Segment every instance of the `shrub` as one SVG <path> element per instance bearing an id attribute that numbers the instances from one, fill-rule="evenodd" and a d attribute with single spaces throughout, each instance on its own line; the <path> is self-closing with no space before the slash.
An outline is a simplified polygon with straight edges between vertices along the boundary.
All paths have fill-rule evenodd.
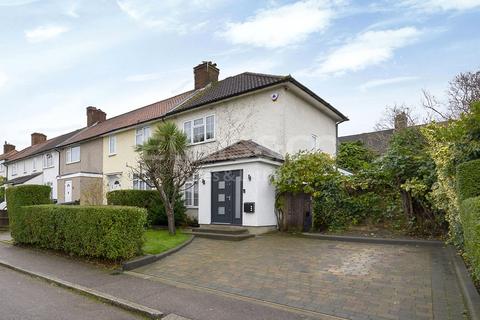
<path id="1" fill-rule="evenodd" d="M 14 210 L 15 222 L 14 231 L 12 235 L 15 241 L 19 243 L 34 245 L 39 247 L 63 251 L 70 254 L 113 260 L 121 260 L 131 258 L 140 252 L 143 242 L 143 233 L 147 215 L 145 210 L 140 208 L 113 206 L 70 206 L 48 205 L 29 206 L 19 207 Z"/>
<path id="2" fill-rule="evenodd" d="M 4 201 L 5 199 L 5 187 L 1 186 L 3 187 L 0 187 L 0 203 Z"/>
<path id="3" fill-rule="evenodd" d="M 462 201 L 460 211 L 461 219 L 464 235 L 464 246 L 466 258 L 472 269 L 472 273 L 475 280 L 480 280 L 480 204 L 480 196 Z"/>
<path id="4" fill-rule="evenodd" d="M 110 205 L 131 206 L 143 208 L 147 209 L 148 215 L 148 223 L 156 225 L 168 225 L 166 211 L 162 201 L 157 191 L 151 190 L 115 190 L 107 193 L 107 203 Z M 186 223 L 186 209 L 180 196 L 176 202 L 174 210 L 175 218 L 175 222 L 178 226 Z"/>
<path id="5" fill-rule="evenodd" d="M 473 197 L 480 196 L 480 159 L 469 161 L 458 165 L 457 170 L 457 188 L 458 196 L 460 201 Z"/>

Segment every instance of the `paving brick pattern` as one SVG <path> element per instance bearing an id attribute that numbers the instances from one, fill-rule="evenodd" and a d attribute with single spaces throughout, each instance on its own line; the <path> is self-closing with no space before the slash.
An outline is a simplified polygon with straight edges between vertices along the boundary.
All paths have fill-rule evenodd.
<path id="1" fill-rule="evenodd" d="M 153 264 L 136 270 L 140 273 L 212 289 L 349 319 L 449 319 L 456 320 L 467 319 L 462 298 L 452 266 L 447 258 L 446 249 L 437 247 L 420 247 L 396 245 L 370 244 L 319 240 L 279 235 L 267 235 L 239 242 L 222 241 L 197 238 L 188 246 L 177 253 Z"/>

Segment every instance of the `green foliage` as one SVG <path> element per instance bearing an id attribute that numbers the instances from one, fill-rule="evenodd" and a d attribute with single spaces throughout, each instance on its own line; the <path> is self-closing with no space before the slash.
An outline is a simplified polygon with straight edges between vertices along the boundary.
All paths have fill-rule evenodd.
<path id="1" fill-rule="evenodd" d="M 22 206 L 15 209 L 15 225 L 12 231 L 12 236 L 17 243 L 34 245 L 39 247 L 63 251 L 69 254 L 114 260 L 129 259 L 140 253 L 144 241 L 143 234 L 146 221 L 146 210 L 141 208 L 108 206 L 71 206 L 49 205 Z"/>
<path id="2" fill-rule="evenodd" d="M 431 199 L 433 205 L 436 209 L 445 211 L 446 215 L 446 220 L 449 225 L 449 239 L 456 246 L 460 248 L 463 246 L 462 226 L 460 221 L 459 202 L 457 198 L 456 167 L 461 163 L 480 158 L 480 101 L 472 105 L 470 113 L 464 113 L 459 120 L 436 124 L 431 124 L 423 128 L 422 131 L 428 142 L 428 146 L 427 151 L 434 161 L 436 166 L 437 182 L 432 186 Z"/>
<path id="3" fill-rule="evenodd" d="M 463 229 L 465 255 L 472 269 L 472 275 L 475 280 L 480 280 L 480 205 L 480 196 L 475 198 L 472 198 L 462 201 L 460 210 Z"/>
<path id="4" fill-rule="evenodd" d="M 457 168 L 457 183 L 458 197 L 460 201 L 473 197 L 480 196 L 480 159 L 477 159 L 460 164 Z"/>
<path id="5" fill-rule="evenodd" d="M 374 160 L 376 156 L 372 151 L 366 148 L 362 142 L 357 141 L 355 142 L 344 142 L 340 144 L 336 160 L 337 165 L 341 168 L 355 173 L 368 168 Z"/>
<path id="6" fill-rule="evenodd" d="M 176 235 L 170 235 L 167 230 L 147 230 L 145 233 L 145 242 L 143 246 L 143 252 L 147 254 L 158 254 L 167 251 L 180 245 L 186 241 L 190 238 L 190 236 L 181 232 L 177 232 Z"/>
<path id="7" fill-rule="evenodd" d="M 328 189 L 332 179 L 337 179 L 341 176 L 335 168 L 333 158 L 326 153 L 318 152 L 310 152 L 302 151 L 294 155 L 287 155 L 284 163 L 276 172 L 272 178 L 272 183 L 276 188 L 279 193 L 289 192 L 296 193 L 302 192 L 317 197 L 321 196 L 323 189 Z"/>
<path id="8" fill-rule="evenodd" d="M 5 199 L 5 187 L 1 186 L 0 189 L 0 203 L 4 201 Z"/>
<path id="9" fill-rule="evenodd" d="M 107 202 L 109 205 L 126 206 L 133 206 L 147 209 L 148 215 L 148 223 L 155 225 L 168 225 L 167 217 L 163 203 L 158 192 L 151 190 L 116 190 L 107 193 Z M 179 195 L 175 204 L 174 210 L 175 222 L 178 226 L 186 223 L 186 210 L 181 196 Z"/>

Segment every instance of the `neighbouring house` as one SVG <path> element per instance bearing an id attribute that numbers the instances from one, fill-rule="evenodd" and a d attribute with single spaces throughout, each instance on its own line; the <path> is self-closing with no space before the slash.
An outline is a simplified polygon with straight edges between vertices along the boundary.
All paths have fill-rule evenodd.
<path id="1" fill-rule="evenodd" d="M 136 165 L 137 157 L 134 147 L 148 139 L 161 121 L 172 121 L 185 132 L 192 149 L 200 155 L 204 163 L 197 177 L 193 177 L 185 191 L 185 201 L 189 215 L 198 218 L 200 224 L 229 224 L 260 227 L 273 227 L 276 223 L 274 208 L 274 190 L 269 181 L 269 177 L 282 162 L 286 153 L 294 153 L 300 150 L 320 150 L 334 155 L 336 151 L 338 124 L 348 119 L 328 103 L 290 76 L 279 76 L 247 72 L 219 80 L 219 69 L 212 62 L 204 62 L 194 68 L 194 88 L 178 95 L 103 121 L 88 127 L 61 145 L 80 146 L 82 157 L 85 143 L 96 141 L 100 136 L 103 140 L 103 159 L 104 193 L 118 189 L 149 189 L 150 187 L 132 173 L 131 167 Z M 61 196 L 60 188 L 64 184 L 59 181 L 59 200 Z M 60 175 L 70 174 L 62 171 Z"/>
<path id="2" fill-rule="evenodd" d="M 67 203 L 76 202 L 87 205 L 95 205 L 102 204 L 103 200 L 103 140 L 101 136 L 94 136 L 89 139 L 81 139 L 85 134 L 106 120 L 106 113 L 101 110 L 91 106 L 86 108 L 87 122 L 87 126 L 57 145 L 57 149 L 59 152 L 59 171 L 57 180 L 58 186 L 57 194 L 59 203 Z"/>
<path id="3" fill-rule="evenodd" d="M 9 158 L 16 154 L 19 151 L 17 151 L 15 146 L 11 144 L 10 144 L 5 141 L 3 148 L 3 154 L 0 155 L 0 177 L 6 179 L 7 177 L 7 167 L 4 163 L 9 160 Z"/>
<path id="4" fill-rule="evenodd" d="M 46 134 L 38 133 L 31 133 L 31 146 L 17 152 L 13 155 L 9 157 L 5 163 L 7 167 L 7 186 L 12 186 L 28 184 L 36 184 L 47 185 L 52 188 L 52 199 L 57 200 L 57 178 L 59 171 L 59 152 L 55 149 L 58 144 L 76 134 L 79 131 L 75 131 L 47 140 Z"/>
<path id="5" fill-rule="evenodd" d="M 396 130 L 397 131 L 406 128 L 408 125 L 408 116 L 404 113 L 400 113 L 395 117 L 394 124 L 394 128 L 364 133 L 345 136 L 339 137 L 339 143 L 350 142 L 355 142 L 359 141 L 366 147 L 377 154 L 381 155 L 385 153 L 389 147 L 390 141 Z"/>

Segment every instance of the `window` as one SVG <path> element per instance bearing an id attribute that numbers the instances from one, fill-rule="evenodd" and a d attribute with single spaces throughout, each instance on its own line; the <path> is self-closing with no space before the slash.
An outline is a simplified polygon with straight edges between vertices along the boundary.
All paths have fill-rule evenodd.
<path id="1" fill-rule="evenodd" d="M 23 172 L 24 174 L 27 173 L 26 166 L 26 161 L 24 161 L 22 162 Z"/>
<path id="2" fill-rule="evenodd" d="M 190 143 L 200 143 L 206 141 L 213 140 L 215 137 L 215 116 L 211 115 L 206 117 L 197 119 L 190 121 L 186 121 L 184 124 L 184 132 L 187 137 L 187 141 Z"/>
<path id="3" fill-rule="evenodd" d="M 3 164 L 0 164 L 0 172 L 2 172 L 2 174 L 5 170 L 5 168 Z"/>
<path id="4" fill-rule="evenodd" d="M 34 158 L 32 160 L 32 171 L 36 171 L 37 167 L 36 169 L 37 166 L 36 165 L 36 160 L 38 159 Z"/>
<path id="5" fill-rule="evenodd" d="M 150 137 L 150 127 L 148 126 L 140 128 L 138 128 L 136 130 L 136 145 L 141 145 L 145 143 Z"/>
<path id="6" fill-rule="evenodd" d="M 14 177 L 17 173 L 17 163 L 13 163 L 12 166 L 12 174 Z"/>
<path id="7" fill-rule="evenodd" d="M 198 207 L 199 197 L 199 178 L 197 174 L 194 179 L 189 181 L 185 184 L 185 189 L 184 196 L 185 206 L 192 207 Z"/>
<path id="8" fill-rule="evenodd" d="M 109 137 L 109 155 L 115 155 L 116 153 L 116 136 L 114 135 L 110 136 Z"/>
<path id="9" fill-rule="evenodd" d="M 43 166 L 44 168 L 48 168 L 53 167 L 53 157 L 51 153 L 47 153 L 49 154 L 45 154 L 43 160 Z"/>
<path id="10" fill-rule="evenodd" d="M 311 149 L 315 150 L 318 149 L 317 135 L 313 134 L 311 136 Z"/>
<path id="11" fill-rule="evenodd" d="M 66 163 L 68 164 L 78 162 L 80 162 L 80 146 L 75 146 L 77 147 L 72 147 L 67 149 L 66 154 Z"/>
<path id="12" fill-rule="evenodd" d="M 136 190 L 151 190 L 152 188 L 141 179 L 140 179 L 138 175 L 134 174 L 133 179 L 133 189 Z"/>

